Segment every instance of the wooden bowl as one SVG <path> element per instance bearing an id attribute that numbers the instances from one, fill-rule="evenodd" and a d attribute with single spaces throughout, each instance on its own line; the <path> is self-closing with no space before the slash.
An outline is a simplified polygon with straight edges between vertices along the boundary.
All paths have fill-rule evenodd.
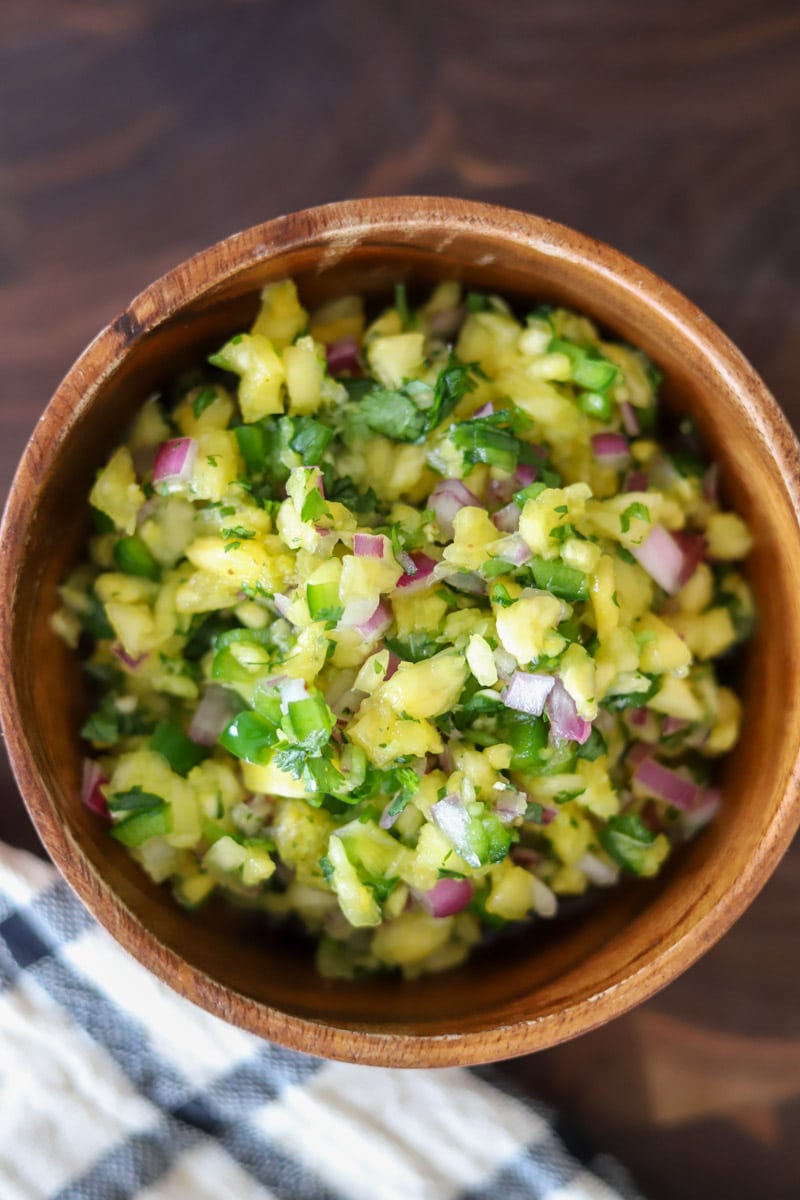
<path id="1" fill-rule="evenodd" d="M 501 1059 L 548 1047 L 619 1015 L 674 979 L 723 934 L 766 882 L 798 825 L 798 762 L 800 747 L 800 537 L 798 530 L 800 452 L 786 421 L 757 375 L 721 332 L 683 296 L 615 250 L 544 219 L 458 200 L 395 198 L 342 203 L 275 220 L 234 236 L 191 259 L 148 288 L 89 346 L 60 386 L 32 436 L 12 488 L 2 530 L 0 586 L 2 724 L 19 785 L 44 843 L 61 872 L 101 923 L 134 955 L 176 990 L 221 1017 L 279 1043 L 314 1054 L 370 1064 L 437 1067 Z M 611 332 L 644 349 L 664 373 L 666 403 L 692 413 L 721 468 L 726 499 L 745 517 L 756 539 L 748 569 L 761 617 L 743 669 L 744 733 L 724 768 L 724 809 L 716 822 L 673 860 L 659 880 L 625 885 L 572 917 L 525 927 L 451 972 L 404 984 L 394 978 L 360 982 L 323 981 L 316 976 L 307 944 L 269 931 L 221 905 L 193 916 L 177 908 L 166 891 L 152 884 L 79 801 L 80 727 L 86 704 L 76 659 L 49 630 L 59 581 L 82 552 L 89 490 L 94 475 L 145 396 L 251 320 L 264 282 L 293 275 L 309 305 L 350 289 L 385 295 L 396 280 L 426 283 L 445 277 L 517 297 L 562 301 L 594 317 Z"/>

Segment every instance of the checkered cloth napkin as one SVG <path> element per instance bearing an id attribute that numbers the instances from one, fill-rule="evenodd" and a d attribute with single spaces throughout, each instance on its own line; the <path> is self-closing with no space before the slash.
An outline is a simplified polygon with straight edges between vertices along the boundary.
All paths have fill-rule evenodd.
<path id="1" fill-rule="evenodd" d="M 636 1200 L 637 1194 L 615 1161 L 585 1153 L 552 1110 L 511 1093 L 488 1071 L 463 1069 L 402 1071 L 331 1063 L 281 1049 L 222 1022 L 178 996 L 136 963 L 97 925 L 48 864 L 0 844 L 0 1197 L 4 1200 L 123 1200 L 343 1200 Z"/>

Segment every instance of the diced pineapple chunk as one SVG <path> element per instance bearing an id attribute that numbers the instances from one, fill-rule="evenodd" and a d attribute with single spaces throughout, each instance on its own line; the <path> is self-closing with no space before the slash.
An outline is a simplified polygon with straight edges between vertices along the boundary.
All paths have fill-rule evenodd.
<path id="1" fill-rule="evenodd" d="M 491 869 L 491 890 L 485 905 L 487 911 L 506 920 L 521 920 L 529 913 L 533 905 L 533 888 L 531 874 L 507 859 Z"/>
<path id="2" fill-rule="evenodd" d="M 400 756 L 423 757 L 428 753 L 439 754 L 443 748 L 441 738 L 435 727 L 426 720 L 404 718 L 388 705 L 380 703 L 377 695 L 363 701 L 348 731 L 350 741 L 363 749 L 370 761 L 380 768 L 393 765 Z"/>
<path id="3" fill-rule="evenodd" d="M 609 555 L 601 555 L 590 579 L 590 593 L 598 637 L 602 642 L 607 641 L 620 622 L 620 606 L 617 588 L 615 562 Z"/>
<path id="4" fill-rule="evenodd" d="M 702 613 L 677 613 L 666 616 L 665 620 L 674 632 L 674 636 L 684 639 L 687 650 L 703 661 L 714 658 L 723 653 L 733 645 L 736 639 L 736 632 L 728 608 L 716 607 Z"/>
<path id="5" fill-rule="evenodd" d="M 543 835 L 563 864 L 571 867 L 587 852 L 594 840 L 594 831 L 590 822 L 580 809 L 577 801 L 569 801 L 561 806 L 555 819 L 543 829 Z"/>
<path id="6" fill-rule="evenodd" d="M 130 451 L 124 446 L 116 450 L 105 467 L 100 471 L 90 494 L 89 501 L 92 506 L 104 513 L 113 521 L 118 530 L 131 535 L 135 530 L 138 511 L 145 501 L 144 493 L 138 485 Z"/>
<path id="7" fill-rule="evenodd" d="M 341 909 L 350 924 L 356 928 L 380 926 L 382 918 L 381 910 L 371 890 L 362 883 L 358 876 L 356 869 L 349 860 L 344 844 L 335 832 L 329 838 L 327 855 L 332 869 L 330 883 L 337 897 Z"/>
<path id="8" fill-rule="evenodd" d="M 693 691 L 688 681 L 671 675 L 663 676 L 662 682 L 658 691 L 648 702 L 648 706 L 655 711 L 691 722 L 703 720 L 704 710 Z"/>
<path id="9" fill-rule="evenodd" d="M 300 303 L 295 283 L 291 279 L 287 279 L 266 285 L 261 291 L 261 305 L 250 332 L 267 339 L 277 348 L 289 347 L 298 334 L 303 332 L 308 324 L 308 315 Z"/>
<path id="10" fill-rule="evenodd" d="M 496 607 L 495 612 L 497 634 L 504 649 L 513 656 L 522 667 L 535 662 L 542 654 L 557 654 L 565 644 L 565 639 L 554 631 L 558 623 L 561 610 L 561 601 L 548 594 L 541 593 L 533 596 L 524 596 L 507 607 Z"/>
<path id="11" fill-rule="evenodd" d="M 242 464 L 235 435 L 228 430 L 211 430 L 201 434 L 198 438 L 198 453 L 192 480 L 192 494 L 198 498 L 219 502 L 223 497 L 230 486 L 238 479 L 242 469 Z"/>
<path id="12" fill-rule="evenodd" d="M 582 516 L 591 491 L 585 483 L 576 483 L 564 488 L 549 488 L 534 498 L 526 500 L 520 518 L 519 533 L 534 554 L 549 559 L 557 558 L 561 548 L 560 530 L 567 525 L 576 523 Z"/>
<path id="13" fill-rule="evenodd" d="M 391 389 L 400 387 L 404 381 L 414 376 L 422 365 L 424 354 L 424 334 L 417 332 L 408 332 L 376 337 L 368 343 L 367 355 L 371 371 L 384 386 Z"/>
<path id="14" fill-rule="evenodd" d="M 712 570 L 706 563 L 699 563 L 687 582 L 678 593 L 676 599 L 682 612 L 691 613 L 700 613 L 711 604 L 713 597 L 714 582 Z"/>
<path id="15" fill-rule="evenodd" d="M 238 399 L 244 421 L 250 423 L 283 411 L 282 389 L 285 375 L 283 361 L 269 339 L 260 333 L 236 335 L 210 360 L 215 364 L 240 376 Z"/>
<path id="16" fill-rule="evenodd" d="M 272 834 L 281 860 L 298 871 L 301 880 L 320 882 L 323 876 L 318 862 L 326 853 L 329 839 L 333 829 L 333 820 L 324 809 L 312 807 L 299 799 L 286 799 L 278 805 L 272 825 Z"/>
<path id="17" fill-rule="evenodd" d="M 296 415 L 313 413 L 319 407 L 321 399 L 321 390 L 324 368 L 312 337 L 303 337 L 283 351 L 283 356 L 290 415 Z"/>
<path id="18" fill-rule="evenodd" d="M 452 565 L 462 570 L 477 571 L 489 556 L 488 547 L 498 541 L 498 532 L 485 508 L 466 506 L 456 513 L 454 520 L 454 540 L 444 551 L 444 559 Z"/>
<path id="19" fill-rule="evenodd" d="M 396 919 L 385 922 L 373 936 L 372 949 L 379 960 L 390 965 L 404 965 L 419 962 L 443 947 L 450 940 L 453 924 L 453 917 L 435 918 L 420 910 L 410 910 L 399 915 Z"/>
<path id="20" fill-rule="evenodd" d="M 609 761 L 605 755 L 593 761 L 580 759 L 575 768 L 585 785 L 584 790 L 575 802 L 604 820 L 616 814 L 619 810 L 619 799 L 611 783 L 609 772 Z"/>
<path id="21" fill-rule="evenodd" d="M 702 753 L 712 755 L 724 754 L 732 748 L 738 739 L 741 722 L 742 708 L 737 696 L 729 688 L 719 687 L 717 693 L 717 713 L 716 720 L 707 739 L 700 748 Z"/>
<path id="22" fill-rule="evenodd" d="M 579 715 L 589 721 L 594 721 L 598 712 L 598 702 L 596 694 L 596 670 L 595 661 L 580 644 L 574 642 L 569 645 L 562 658 L 559 672 L 563 685 L 574 701 Z"/>
<path id="23" fill-rule="evenodd" d="M 672 626 L 651 612 L 642 616 L 635 622 L 634 631 L 641 646 L 640 669 L 647 674 L 660 674 L 685 671 L 692 662 L 692 651 Z"/>
<path id="24" fill-rule="evenodd" d="M 446 651 L 417 663 L 402 662 L 392 677 L 381 686 L 376 696 L 396 712 L 420 719 L 433 717 L 449 711 L 454 707 L 467 679 L 468 669 L 462 657 L 453 651 Z"/>
<path id="25" fill-rule="evenodd" d="M 712 513 L 707 522 L 705 533 L 708 544 L 708 553 L 711 558 L 720 561 L 733 561 L 745 558 L 752 548 L 752 537 L 744 521 L 736 513 Z"/>
<path id="26" fill-rule="evenodd" d="M 303 799 L 307 794 L 305 785 L 302 779 L 296 779 L 289 773 L 282 770 L 272 762 L 264 765 L 242 762 L 241 767 L 244 784 L 248 791 L 259 795 L 278 796 Z"/>

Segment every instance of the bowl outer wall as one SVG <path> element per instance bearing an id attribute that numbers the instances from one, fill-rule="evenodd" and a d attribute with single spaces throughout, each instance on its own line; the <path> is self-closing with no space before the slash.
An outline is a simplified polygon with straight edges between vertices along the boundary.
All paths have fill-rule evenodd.
<path id="1" fill-rule="evenodd" d="M 3 634 L 0 692 L 3 725 L 16 777 L 43 841 L 60 870 L 98 919 L 138 958 L 184 995 L 226 1019 L 291 1047 L 320 1055 L 384 1065 L 452 1065 L 494 1060 L 554 1045 L 622 1013 L 672 980 L 720 937 L 763 886 L 799 824 L 798 787 L 800 663 L 800 539 L 797 520 L 800 453 L 785 418 L 751 367 L 709 319 L 661 280 L 607 246 L 544 219 L 463 201 L 411 197 L 343 203 L 284 217 L 234 236 L 187 261 L 147 289 L 87 348 L 60 386 L 31 438 L 14 482 L 0 535 L 0 624 Z M 176 945 L 186 935 L 180 919 L 164 913 L 158 934 L 148 929 L 126 863 L 117 862 L 113 887 L 100 871 L 106 864 L 82 810 L 76 813 L 77 761 L 54 760 L 39 725 L 48 701 L 26 667 L 50 648 L 32 628 L 32 601 L 44 595 L 47 566 L 31 564 L 28 548 L 40 535 L 42 500 L 58 471 L 62 449 L 87 417 L 94 396 L 112 391 L 128 357 L 156 333 L 183 328 L 181 309 L 191 301 L 202 336 L 204 313 L 271 278 L 298 271 L 323 295 L 337 292 L 351 259 L 357 276 L 379 286 L 405 261 L 420 276 L 464 274 L 473 283 L 564 297 L 666 362 L 668 380 L 678 381 L 676 403 L 694 388 L 698 404 L 704 391 L 738 420 L 726 428 L 724 440 L 710 411 L 699 423 L 737 484 L 736 500 L 761 529 L 764 546 L 754 585 L 772 563 L 777 582 L 762 598 L 771 619 L 762 623 L 754 681 L 773 693 L 779 680 L 775 650 L 780 649 L 788 696 L 772 700 L 783 712 L 756 765 L 751 751 L 743 766 L 759 809 L 737 825 L 734 878 L 702 882 L 704 858 L 725 871 L 725 827 L 721 821 L 706 837 L 713 841 L 688 849 L 659 891 L 619 900 L 616 919 L 598 926 L 588 943 L 577 933 L 573 957 L 552 952 L 551 974 L 537 980 L 505 962 L 498 968 L 508 980 L 507 1002 L 482 1000 L 476 982 L 475 1015 L 448 1020 L 446 982 L 430 985 L 439 1008 L 418 1019 L 382 1021 L 380 996 L 354 1010 L 319 983 L 325 1003 L 266 1004 L 244 978 L 238 986 L 223 986 L 210 968 L 189 961 Z M 748 713 L 763 722 L 750 686 Z"/>

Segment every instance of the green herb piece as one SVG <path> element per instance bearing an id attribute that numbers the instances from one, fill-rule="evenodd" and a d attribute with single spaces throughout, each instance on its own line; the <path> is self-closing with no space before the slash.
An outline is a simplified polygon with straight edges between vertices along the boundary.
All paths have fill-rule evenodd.
<path id="1" fill-rule="evenodd" d="M 578 758 L 593 761 L 607 753 L 607 744 L 602 734 L 598 729 L 593 727 L 588 739 L 582 745 L 578 746 L 576 753 Z"/>
<path id="2" fill-rule="evenodd" d="M 297 419 L 294 434 L 289 442 L 290 448 L 298 454 L 306 466 L 315 466 L 320 463 L 333 436 L 333 430 L 320 422 L 308 417 Z"/>
<path id="3" fill-rule="evenodd" d="M 216 388 L 212 387 L 208 387 L 201 390 L 196 396 L 192 402 L 192 408 L 195 418 L 199 419 L 204 411 L 215 401 L 217 395 Z"/>
<path id="4" fill-rule="evenodd" d="M 620 517 L 621 532 L 626 533 L 630 530 L 631 519 L 638 519 L 650 523 L 651 518 L 649 509 L 642 503 L 637 501 L 630 504 L 623 512 Z"/>
<path id="5" fill-rule="evenodd" d="M 234 431 L 239 449 L 249 476 L 261 477 L 267 469 L 267 455 L 265 435 L 263 428 L 259 425 L 238 425 Z"/>
<path id="6" fill-rule="evenodd" d="M 344 609 L 340 602 L 338 584 L 334 581 L 306 585 L 306 599 L 311 620 L 336 621 L 341 617 Z"/>
<path id="7" fill-rule="evenodd" d="M 571 374 L 572 382 L 591 393 L 603 393 L 617 378 L 619 371 L 616 365 L 602 355 L 599 351 L 592 347 L 587 348 L 578 346 L 571 342 L 556 338 L 552 338 L 547 352 L 565 354 L 570 360 L 572 369 Z"/>
<path id="8" fill-rule="evenodd" d="M 478 313 L 492 310 L 490 298 L 487 294 L 475 291 L 468 291 L 466 298 L 466 303 L 467 311 L 471 313 Z"/>
<path id="9" fill-rule="evenodd" d="M 92 588 L 87 593 L 85 606 L 80 615 L 80 621 L 87 633 L 97 640 L 110 639 L 114 637 L 114 631 L 107 618 L 104 606 Z"/>
<path id="10" fill-rule="evenodd" d="M 305 748 L 317 751 L 328 741 L 335 722 L 334 716 L 321 694 L 316 693 L 309 697 L 288 703 L 288 718 L 295 740 Z"/>
<path id="11" fill-rule="evenodd" d="M 413 631 L 404 638 L 385 638 L 384 641 L 387 648 L 398 656 L 401 660 L 414 663 L 422 661 L 435 655 L 442 647 L 435 633 L 422 631 Z"/>
<path id="12" fill-rule="evenodd" d="M 610 818 L 605 826 L 598 830 L 598 838 L 603 848 L 612 860 L 629 872 L 638 876 L 654 876 L 669 851 L 669 843 L 663 834 L 656 835 L 645 826 L 638 814 L 621 814 Z"/>
<path id="13" fill-rule="evenodd" d="M 490 600 L 492 604 L 503 608 L 511 606 L 514 602 L 506 586 L 500 583 L 494 583 L 490 589 L 489 594 Z"/>
<path id="14" fill-rule="evenodd" d="M 278 734 L 274 725 L 258 712 L 246 710 L 234 718 L 219 737 L 219 743 L 237 757 L 247 762 L 264 765 L 270 760 L 272 751 L 278 740 Z"/>
<path id="15" fill-rule="evenodd" d="M 107 800 L 109 810 L 113 813 L 126 811 L 131 812 L 139 812 L 148 811 L 158 807 L 165 803 L 162 797 L 152 793 L 144 791 L 139 784 L 126 791 L 113 793 Z"/>
<path id="16" fill-rule="evenodd" d="M 90 511 L 92 523 L 95 531 L 100 534 L 114 533 L 116 527 L 113 519 L 100 509 L 90 506 Z"/>
<path id="17" fill-rule="evenodd" d="M 403 330 L 408 330 L 414 328 L 416 321 L 409 308 L 407 297 L 406 285 L 402 283 L 396 283 L 394 290 L 395 307 L 400 317 Z"/>
<path id="18" fill-rule="evenodd" d="M 301 513 L 301 518 L 304 522 L 313 521 L 323 516 L 329 515 L 326 506 L 326 502 L 320 491 L 316 487 L 312 487 L 308 492 L 303 502 Z"/>
<path id="19" fill-rule="evenodd" d="M 580 571 L 563 563 L 559 559 L 547 560 L 535 557 L 528 564 L 536 587 L 550 592 L 557 597 L 570 601 L 585 600 L 588 596 L 587 577 Z"/>
<path id="20" fill-rule="evenodd" d="M 157 725 L 149 741 L 149 746 L 164 757 L 172 770 L 185 777 L 192 768 L 208 757 L 209 751 L 191 740 L 178 726 L 167 720 L 162 720 Z"/>
<path id="21" fill-rule="evenodd" d="M 163 836 L 171 832 L 172 826 L 172 814 L 169 804 L 162 802 L 158 805 L 141 812 L 136 812 L 114 826 L 110 831 L 111 837 L 127 847 L 138 847 L 153 838 Z"/>
<path id="22" fill-rule="evenodd" d="M 119 715 L 115 707 L 112 697 L 106 695 L 101 702 L 99 708 L 92 713 L 80 730 L 80 735 L 87 740 L 100 745 L 114 745 L 120 738 L 120 724 Z"/>

